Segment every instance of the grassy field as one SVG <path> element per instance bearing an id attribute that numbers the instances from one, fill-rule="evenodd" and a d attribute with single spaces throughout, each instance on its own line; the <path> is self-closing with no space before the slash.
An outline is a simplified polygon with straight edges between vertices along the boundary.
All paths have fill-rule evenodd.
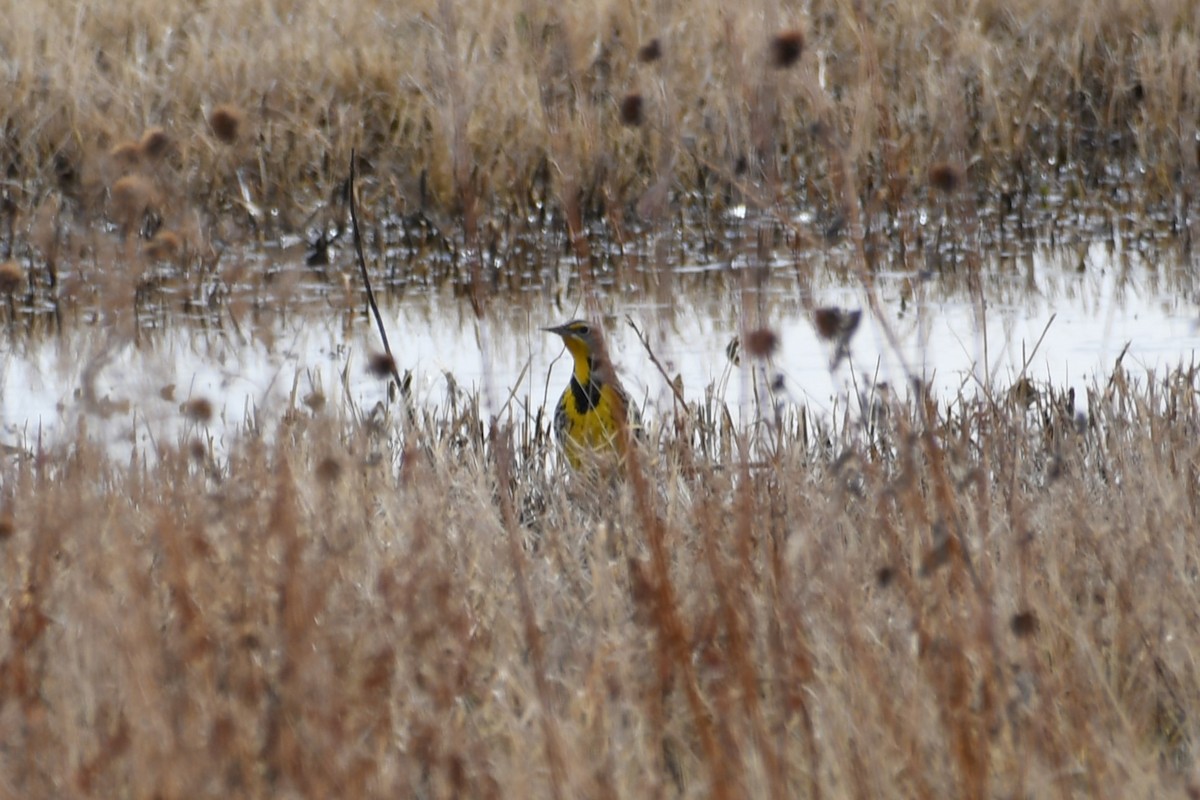
<path id="1" fill-rule="evenodd" d="M 833 252 L 851 274 L 880 269 L 977 274 L 981 248 L 1012 253 L 1013 242 L 1114 238 L 1170 240 L 1173 257 L 1188 257 L 1196 227 L 1200 37 L 1189 0 L 1089 0 L 1068 6 L 1035 2 L 768 3 L 734 13 L 724 4 L 292 3 L 219 0 L 197 6 L 137 0 L 105 9 L 52 0 L 15 9 L 0 35 L 7 101 L 0 109 L 0 315 L 59 327 L 72 313 L 104 308 L 125 329 L 165 304 L 195 317 L 290 303 L 297 265 L 305 260 L 350 297 L 358 288 L 340 272 L 350 263 L 344 189 L 355 150 L 368 256 L 382 285 L 400 290 L 450 282 L 477 302 L 490 291 L 544 289 L 564 269 L 608 285 L 634 285 L 670 297 L 679 263 L 790 260 L 808 270 L 809 254 Z M 570 307 L 581 286 L 564 282 Z"/>
<path id="2" fill-rule="evenodd" d="M 1200 791 L 1194 749 L 1200 715 L 1197 508 L 1200 491 L 1200 418 L 1194 369 L 1153 377 L 1118 371 L 1084 398 L 1028 388 L 996 401 L 884 405 L 832 427 L 790 415 L 738 435 L 713 403 L 662 418 L 623 480 L 567 475 L 547 457 L 547 432 L 531 420 L 490 426 L 467 408 L 407 421 L 407 448 L 386 430 L 298 407 L 274 443 L 248 435 L 220 460 L 204 437 L 205 407 L 190 407 L 196 437 L 117 464 L 84 436 L 59 450 L 3 459 L 0 568 L 6 621 L 0 633 L 0 792 L 9 797 L 1188 797 Z"/>
<path id="3" fill-rule="evenodd" d="M 80 420 L 77 433 L 53 444 L 29 435 L 0 454 L 0 798 L 119 797 L 1200 798 L 1200 619 L 1200 380 L 1195 366 L 1149 375 L 1118 364 L 1084 396 L 1021 380 L 1007 393 L 909 400 L 884 392 L 832 419 L 768 401 L 741 427 L 718 392 L 651 410 L 649 438 L 619 476 L 567 472 L 536 409 L 490 420 L 476 395 L 436 408 L 347 409 L 322 398 L 259 411 L 282 419 L 272 438 L 253 423 L 217 442 L 210 428 L 219 397 L 184 402 L 182 439 L 133 444 L 122 460 Z M 369 259 L 381 283 L 400 293 L 451 280 L 465 320 L 493 321 L 531 285 L 595 317 L 612 293 L 645 293 L 667 306 L 681 287 L 732 286 L 744 369 L 772 347 L 768 271 L 791 262 L 798 289 L 784 304 L 840 350 L 853 333 L 807 289 L 819 262 L 840 268 L 881 320 L 874 266 L 915 276 L 897 302 L 922 302 L 924 280 L 988 313 L 985 253 L 1103 232 L 1162 269 L 1163 285 L 1191 292 L 1166 259 L 1190 265 L 1200 117 L 1200 36 L 1190 1 L 974 2 L 638 3 L 130 2 L 111 8 L 52 0 L 10 9 L 0 39 L 7 102 L 0 110 L 0 318 L 6 343 L 79 325 L 120 344 L 181 319 L 243 340 L 270 336 L 272 313 L 330 314 L 352 325 L 364 307 L 346 245 L 345 184 L 354 148 Z M 755 267 L 684 277 L 671 271 L 699 251 L 713 263 Z"/>
<path id="4" fill-rule="evenodd" d="M 718 401 L 655 411 L 651 439 L 624 479 L 596 481 L 563 471 L 541 418 L 489 423 L 468 395 L 454 408 L 346 414 L 333 402 L 296 401 L 268 440 L 251 428 L 210 440 L 212 401 L 196 397 L 179 408 L 193 432 L 179 441 L 129 447 L 122 461 L 81 422 L 77 439 L 40 449 L 35 439 L 0 454 L 0 587 L 0 797 L 382 796 L 1181 797 L 1200 791 L 1194 747 L 1200 703 L 1196 670 L 1200 406 L 1194 367 L 1153 377 L 1119 370 L 1084 398 L 1025 383 L 994 399 L 908 406 L 882 395 L 870 414 L 821 419 L 787 406 L 738 431 Z"/>
<path id="5" fill-rule="evenodd" d="M 727 3 L 515 2 L 283 2 L 219 0 L 198 5 L 137 0 L 105 8 L 52 0 L 13 8 L 0 39 L 6 73 L 0 156 L 9 239 L 35 222 L 100 220 L 134 231 L 147 215 L 197 248 L 247 231 L 263 237 L 300 228 L 337 195 L 355 147 L 371 189 L 370 205 L 381 214 L 423 214 L 449 229 L 486 237 L 548 220 L 581 236 L 595 220 L 619 240 L 629 229 L 673 220 L 682 208 L 706 217 L 738 204 L 781 212 L 814 209 L 822 219 L 816 233 L 835 227 L 852 199 L 890 219 L 926 202 L 932 186 L 969 185 L 985 205 L 1008 209 L 1044 200 L 1087 205 L 1098 194 L 1136 210 L 1174 208 L 1188 219 L 1197 168 L 1200 38 L 1190 0 L 1089 0 L 1067 5 L 1023 0 L 761 3 L 732 10 Z M 28 247 L 45 258 L 45 242 L 32 235 Z"/>

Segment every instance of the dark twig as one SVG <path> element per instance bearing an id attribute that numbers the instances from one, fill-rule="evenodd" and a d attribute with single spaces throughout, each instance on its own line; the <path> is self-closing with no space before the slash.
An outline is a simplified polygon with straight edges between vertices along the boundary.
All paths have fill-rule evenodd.
<path id="1" fill-rule="evenodd" d="M 376 322 L 393 379 L 402 396 L 408 397 L 408 381 L 401 377 L 397 363 L 391 349 L 383 321 L 373 292 L 365 259 L 357 212 L 355 184 L 356 172 L 356 152 L 352 149 L 351 154 L 348 191 L 350 215 L 352 224 L 354 245 L 366 291 L 368 303 Z"/>
<path id="2" fill-rule="evenodd" d="M 671 380 L 664 367 L 651 348 L 646 338 L 631 317 L 627 315 L 626 319 L 627 323 L 634 331 L 647 353 L 653 364 L 658 370 L 671 390 L 685 414 L 690 416 L 690 410 L 680 388 Z"/>

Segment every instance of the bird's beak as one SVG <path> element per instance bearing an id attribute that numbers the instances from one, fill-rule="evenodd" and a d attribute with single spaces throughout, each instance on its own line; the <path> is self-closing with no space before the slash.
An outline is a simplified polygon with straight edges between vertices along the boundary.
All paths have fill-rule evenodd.
<path id="1" fill-rule="evenodd" d="M 565 338 L 569 332 L 566 325 L 560 325 L 560 326 L 540 328 L 545 332 L 555 334 Z"/>

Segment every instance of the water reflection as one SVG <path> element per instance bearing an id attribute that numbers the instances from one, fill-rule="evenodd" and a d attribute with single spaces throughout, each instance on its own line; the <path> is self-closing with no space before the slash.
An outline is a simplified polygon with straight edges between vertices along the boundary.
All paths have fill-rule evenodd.
<path id="1" fill-rule="evenodd" d="M 869 308 L 863 288 L 834 280 L 810 278 L 796 263 L 779 264 L 753 286 L 718 265 L 696 265 L 690 272 L 715 276 L 701 289 L 610 294 L 604 312 L 612 354 L 628 390 L 652 418 L 673 408 L 670 381 L 680 380 L 687 399 L 700 400 L 711 386 L 721 392 L 735 416 L 748 413 L 755 378 L 775 386 L 779 399 L 827 416 L 846 406 L 864 386 L 883 381 L 902 391 L 918 375 L 943 399 L 1005 391 L 1023 372 L 1031 381 L 1083 391 L 1095 376 L 1105 374 L 1128 343 L 1126 368 L 1162 369 L 1193 361 L 1200 342 L 1196 294 L 1189 271 L 1159 266 L 1140 254 L 1094 245 L 996 261 L 975 288 L 961 276 L 880 273 L 873 284 L 881 316 L 866 313 L 845 359 L 834 366 L 834 345 L 818 337 L 810 311 L 815 307 Z M 376 332 L 360 307 L 327 299 L 302 313 L 258 314 L 253 324 L 213 326 L 177 325 L 134 337 L 108 333 L 102 325 L 74 324 L 58 337 L 7 337 L 0 361 L 0 444 L 30 449 L 40 436 L 54 440 L 83 426 L 118 449 L 134 443 L 147 449 L 194 429 L 210 432 L 219 445 L 251 422 L 266 433 L 286 408 L 297 407 L 313 413 L 365 413 L 385 400 L 385 385 L 365 368 L 370 355 L 380 349 Z M 492 300 L 482 321 L 450 290 L 393 297 L 384 309 L 398 363 L 413 373 L 415 398 L 421 406 L 443 406 L 450 390 L 481 394 L 483 410 L 532 414 L 555 397 L 571 371 L 560 341 L 538 328 L 588 314 L 547 294 Z M 738 332 L 767 325 L 779 335 L 780 348 L 766 365 L 733 364 L 726 353 Z M 187 414 L 185 404 L 196 397 L 212 401 L 214 417 L 206 421 Z M 628 320 L 638 325 L 665 372 L 658 370 Z"/>

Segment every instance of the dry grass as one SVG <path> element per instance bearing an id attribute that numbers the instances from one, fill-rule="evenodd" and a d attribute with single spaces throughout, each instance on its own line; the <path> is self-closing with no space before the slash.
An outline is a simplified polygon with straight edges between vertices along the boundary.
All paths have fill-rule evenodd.
<path id="1" fill-rule="evenodd" d="M 1164 797 L 1200 791 L 1194 767 L 1200 705 L 1196 506 L 1200 491 L 1200 407 L 1195 369 L 1140 381 L 1122 371 L 1084 400 L 1037 389 L 1005 403 L 898 407 L 831 429 L 794 417 L 738 436 L 716 404 L 665 421 L 625 481 L 592 485 L 547 465 L 546 431 L 527 419 L 514 428 L 481 422 L 472 403 L 412 419 L 407 446 L 328 411 L 297 408 L 273 445 L 247 435 L 222 459 L 201 436 L 123 465 L 106 460 L 85 437 L 60 451 L 5 457 L 0 473 L 0 582 L 5 588 L 0 651 L 0 770 L 9 796 L 300 797 Z"/>
<path id="2" fill-rule="evenodd" d="M 963 164 L 982 198 L 1005 205 L 1087 201 L 1119 190 L 1129 203 L 1166 209 L 1179 198 L 1188 209 L 1196 176 L 1200 38 L 1190 0 L 1088 0 L 1073 4 L 1002 0 L 846 4 L 824 0 L 800 6 L 772 1 L 737 8 L 711 0 L 683 5 L 377 2 L 278 3 L 248 0 L 166 4 L 137 0 L 102 9 L 54 0 L 16 9 L 0 36 L 6 67 L 1 158 L 12 213 L 25 222 L 64 198 L 73 220 L 120 219 L 106 202 L 113 183 L 131 168 L 147 172 L 161 193 L 160 213 L 170 226 L 195 213 L 218 240 L 226 235 L 215 220 L 238 210 L 240 230 L 297 230 L 345 178 L 351 148 L 358 148 L 377 209 L 449 219 L 490 220 L 503 231 L 532 215 L 539 221 L 605 220 L 616 237 L 633 224 L 657 222 L 664 193 L 674 205 L 713 215 L 749 196 L 756 206 L 811 209 L 831 219 L 839 215 L 849 168 L 864 204 L 882 214 L 896 215 L 924 202 L 931 165 Z"/>
<path id="3" fill-rule="evenodd" d="M 1120 368 L 1084 400 L 1021 380 L 1003 400 L 900 403 L 886 396 L 864 416 L 822 421 L 780 406 L 743 431 L 716 397 L 664 416 L 620 479 L 564 475 L 555 464 L 544 416 L 487 421 L 471 396 L 443 408 L 343 414 L 316 391 L 288 409 L 269 443 L 251 427 L 221 448 L 204 433 L 217 408 L 205 397 L 181 401 L 187 437 L 115 464 L 87 434 L 52 450 L 33 442 L 0 454 L 0 797 L 1149 797 L 1198 795 L 1197 499 L 1200 495 L 1200 380 L 1194 368 L 1138 379 Z M 351 148 L 360 152 L 369 241 L 378 250 L 398 236 L 406 275 L 384 258 L 389 286 L 451 279 L 486 326 L 490 297 L 565 259 L 588 313 L 620 270 L 647 268 L 664 302 L 678 287 L 671 242 L 693 242 L 754 267 L 712 277 L 740 285 L 746 358 L 769 356 L 777 344 L 760 294 L 776 249 L 794 250 L 800 307 L 843 354 L 860 313 L 814 306 L 810 243 L 836 240 L 876 319 L 884 318 L 870 273 L 887 247 L 903 268 L 968 266 L 965 291 L 986 315 L 980 263 L 989 238 L 1026 233 L 1024 215 L 1056 204 L 1148 220 L 1165 205 L 1188 244 L 1196 167 L 1197 42 L 1190 3 L 1093 0 L 1061 9 L 1033 2 L 763 5 L 735 15 L 715 1 L 643 10 L 616 4 L 211 3 L 202 8 L 134 1 L 103 13 L 58 1 L 22 7 L 0 36 L 7 72 L 0 289 L 10 339 L 40 311 L 56 327 L 86 318 L 129 340 L 168 305 L 233 328 L 284 309 L 304 280 L 293 267 L 303 252 L 344 309 L 361 308 L 360 286 L 324 267 L 344 228 L 342 185 Z M 268 254 L 227 244 L 312 228 L 320 237 Z M 746 225 L 729 237 L 710 222 L 744 204 Z M 631 243 L 655 225 L 670 231 L 647 255 Z M 374 370 L 395 376 L 407 365 L 379 356 Z"/>
<path id="4" fill-rule="evenodd" d="M 278 4 L 227 0 L 195 7 L 136 1 L 103 11 L 57 1 L 23 6 L 0 35 L 8 71 L 0 159 L 0 257 L 24 276 L 6 300 L 8 324 L 51 327 L 100 307 L 123 329 L 177 315 L 238 320 L 266 304 L 287 307 L 304 263 L 352 302 L 344 193 L 351 151 L 357 151 L 367 253 L 383 292 L 450 283 L 478 303 L 489 292 L 532 288 L 577 294 L 577 285 L 547 286 L 565 271 L 591 272 L 596 286 L 637 286 L 669 299 L 678 278 L 662 275 L 681 262 L 731 263 L 753 251 L 756 263 L 795 258 L 798 270 L 831 252 L 858 273 L 876 268 L 973 273 L 985 249 L 1012 253 L 1013 244 L 1078 236 L 1177 241 L 1186 258 L 1195 229 L 1199 40 L 1188 0 L 1164 0 L 1149 10 L 1131 0 L 1092 0 L 1062 8 L 1035 2 L 761 5 L 731 13 L 724 2 L 653 8 L 614 4 L 384 3 Z"/>

